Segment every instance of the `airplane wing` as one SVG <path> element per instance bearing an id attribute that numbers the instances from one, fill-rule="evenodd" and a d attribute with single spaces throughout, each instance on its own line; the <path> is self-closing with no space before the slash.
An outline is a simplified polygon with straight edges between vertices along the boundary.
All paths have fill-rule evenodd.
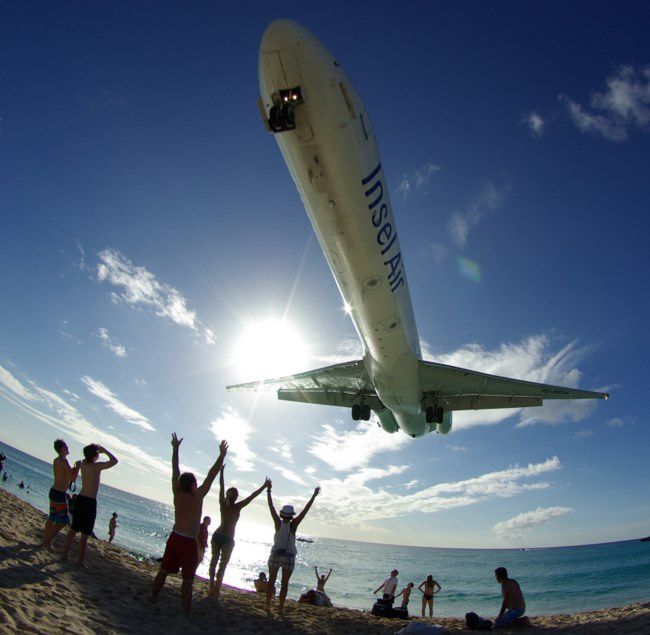
<path id="1" fill-rule="evenodd" d="M 419 374 L 423 392 L 438 395 L 440 405 L 446 410 L 459 410 L 541 406 L 544 399 L 608 399 L 608 394 L 502 377 L 433 362 L 420 361 Z"/>
<path id="2" fill-rule="evenodd" d="M 239 391 L 272 389 L 277 390 L 278 399 L 324 405 L 331 405 L 351 407 L 360 393 L 372 393 L 364 399 L 368 405 L 379 408 L 379 399 L 374 395 L 377 404 L 373 403 L 374 388 L 371 383 L 362 359 L 333 365 L 289 376 L 228 386 L 227 390 L 232 392 Z"/>

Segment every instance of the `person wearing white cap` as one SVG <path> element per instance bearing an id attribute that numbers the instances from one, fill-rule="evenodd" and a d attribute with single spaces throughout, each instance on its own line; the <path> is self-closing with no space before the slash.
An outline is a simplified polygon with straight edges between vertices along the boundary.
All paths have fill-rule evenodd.
<path id="1" fill-rule="evenodd" d="M 267 498 L 270 511 L 275 527 L 274 542 L 268 562 L 269 570 L 269 578 L 266 599 L 266 610 L 270 615 L 270 605 L 274 587 L 279 569 L 282 569 L 281 587 L 279 597 L 279 615 L 283 616 L 283 610 L 288 588 L 288 584 L 295 565 L 296 549 L 295 539 L 298 526 L 302 522 L 320 491 L 320 487 L 316 487 L 312 496 L 301 513 L 296 516 L 293 505 L 284 505 L 278 515 L 274 506 L 271 493 L 270 483 L 267 488 Z"/>

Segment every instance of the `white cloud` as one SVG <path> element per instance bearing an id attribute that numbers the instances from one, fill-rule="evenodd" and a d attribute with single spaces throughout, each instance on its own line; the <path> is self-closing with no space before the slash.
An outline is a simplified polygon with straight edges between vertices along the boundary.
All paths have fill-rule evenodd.
<path id="1" fill-rule="evenodd" d="M 325 365 L 331 365 L 361 359 L 363 356 L 363 346 L 358 338 L 346 338 L 334 344 L 332 352 L 324 355 L 319 355 L 316 357 L 317 363 Z"/>
<path id="2" fill-rule="evenodd" d="M 454 452 L 465 452 L 469 451 L 467 447 L 463 446 L 455 445 L 449 445 L 451 446 L 446 446 L 448 447 Z"/>
<path id="3" fill-rule="evenodd" d="M 560 100 L 564 103 L 573 122 L 580 131 L 601 135 L 610 141 L 625 141 L 635 129 L 647 132 L 650 128 L 650 65 L 639 71 L 630 66 L 621 66 L 615 74 L 607 78 L 605 92 L 591 94 L 589 110 L 565 95 L 560 95 Z"/>
<path id="4" fill-rule="evenodd" d="M 238 410 L 231 406 L 228 406 L 222 411 L 221 416 L 210 423 L 210 429 L 218 441 L 225 439 L 229 443 L 228 457 L 227 455 L 228 462 L 232 461 L 236 469 L 240 471 L 253 471 L 256 455 L 249 446 L 249 439 L 252 433 L 252 427 L 249 421 L 245 419 L 239 414 Z"/>
<path id="5" fill-rule="evenodd" d="M 103 327 L 100 327 L 97 332 L 98 337 L 102 340 L 103 345 L 110 350 L 117 356 L 122 358 L 127 356 L 126 348 L 115 338 L 110 336 L 108 331 L 109 330 Z"/>
<path id="6" fill-rule="evenodd" d="M 152 308 L 158 316 L 168 318 L 178 325 L 187 327 L 198 333 L 202 334 L 207 343 L 214 344 L 214 333 L 197 318 L 196 313 L 187 307 L 187 301 L 180 291 L 167 283 L 157 280 L 154 274 L 143 267 L 134 265 L 128 258 L 116 250 L 106 249 L 98 253 L 97 279 L 101 282 L 105 281 L 122 290 L 111 294 L 115 302 L 121 301 L 134 306 L 142 305 Z"/>
<path id="7" fill-rule="evenodd" d="M 574 435 L 575 438 L 582 439 L 590 438 L 594 434 L 593 430 L 579 430 L 581 431 L 577 431 Z"/>
<path id="8" fill-rule="evenodd" d="M 29 401 L 37 399 L 39 398 L 29 390 L 16 378 L 7 370 L 4 367 L 0 366 L 0 383 L 10 391 L 14 393 L 21 398 Z"/>
<path id="9" fill-rule="evenodd" d="M 0 395 L 31 416 L 71 437 L 83 445 L 94 442 L 110 449 L 120 460 L 141 472 L 167 477 L 171 472 L 170 464 L 115 436 L 100 429 L 88 421 L 77 409 L 55 393 L 32 383 L 33 392 L 28 397 L 12 382 L 3 382 L 4 389 L 0 385 Z"/>
<path id="10" fill-rule="evenodd" d="M 314 514 L 333 524 L 358 526 L 370 521 L 403 516 L 411 512 L 435 513 L 448 509 L 470 505 L 497 498 L 509 498 L 523 492 L 545 489 L 551 486 L 545 481 L 523 482 L 562 468 L 559 459 L 554 456 L 541 463 L 521 467 L 517 466 L 456 482 L 440 483 L 413 493 L 402 495 L 390 492 L 385 489 L 372 490 L 366 482 L 404 473 L 408 466 L 390 466 L 386 469 L 366 468 L 343 479 L 333 478 L 321 482 L 322 492 Z"/>
<path id="11" fill-rule="evenodd" d="M 624 425 L 625 425 L 625 420 L 619 417 L 615 417 L 608 420 L 607 419 L 607 424 L 611 427 L 620 427 Z"/>
<path id="12" fill-rule="evenodd" d="M 309 466 L 304 469 L 305 473 L 311 475 L 315 474 L 317 470 L 316 469 L 314 466 Z"/>
<path id="13" fill-rule="evenodd" d="M 543 135 L 545 128 L 545 121 L 536 111 L 532 111 L 526 115 L 522 119 L 522 123 L 528 127 L 533 137 L 540 137 Z"/>
<path id="14" fill-rule="evenodd" d="M 155 431 L 155 429 L 146 417 L 123 403 L 116 396 L 108 387 L 101 382 L 88 376 L 83 376 L 81 379 L 91 393 L 105 402 L 107 407 L 119 416 L 126 421 L 143 429 L 149 431 Z"/>
<path id="15" fill-rule="evenodd" d="M 419 189 L 425 187 L 429 183 L 431 175 L 440 170 L 440 167 L 428 162 L 410 174 L 404 174 L 400 183 L 397 189 L 402 195 L 405 200 L 412 189 Z"/>
<path id="16" fill-rule="evenodd" d="M 282 459 L 289 462 L 293 462 L 293 459 L 291 445 L 286 438 L 279 435 L 276 435 L 275 443 L 270 445 L 269 449 L 273 452 L 280 455 Z"/>
<path id="17" fill-rule="evenodd" d="M 508 187 L 500 188 L 488 181 L 483 188 L 469 205 L 465 211 L 453 213 L 448 223 L 447 229 L 453 242 L 460 247 L 464 247 L 467 241 L 468 236 L 471 230 L 478 225 L 486 215 L 499 209 L 503 204 Z"/>
<path id="18" fill-rule="evenodd" d="M 275 463 L 274 462 L 263 459 L 262 462 L 269 466 L 273 470 L 280 473 L 285 479 L 302 485 L 306 485 L 306 481 L 298 474 L 294 471 L 288 468 L 284 465 Z"/>
<path id="19" fill-rule="evenodd" d="M 417 479 L 413 479 L 404 485 L 404 487 L 408 490 L 410 490 L 417 486 L 419 484 L 419 480 Z"/>
<path id="20" fill-rule="evenodd" d="M 554 506 L 546 508 L 538 507 L 537 509 L 519 514 L 512 518 L 495 524 L 494 531 L 498 536 L 504 539 L 518 539 L 524 534 L 553 520 L 573 510 L 567 507 Z"/>
<path id="21" fill-rule="evenodd" d="M 377 425 L 377 421 L 374 414 L 370 421 L 359 421 L 355 430 L 336 429 L 333 425 L 328 424 L 322 425 L 322 431 L 316 436 L 312 437 L 314 441 L 308 448 L 308 452 L 338 471 L 347 471 L 366 466 L 375 454 L 397 450 L 412 440 L 407 435 L 399 433 L 389 434 Z"/>

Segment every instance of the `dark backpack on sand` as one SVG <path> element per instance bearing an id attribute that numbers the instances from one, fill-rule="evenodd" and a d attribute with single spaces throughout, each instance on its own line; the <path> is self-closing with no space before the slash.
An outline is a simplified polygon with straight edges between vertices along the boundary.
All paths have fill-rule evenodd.
<path id="1" fill-rule="evenodd" d="M 474 612 L 468 612 L 465 617 L 466 621 L 466 625 L 469 630 L 490 631 L 492 630 L 492 621 L 482 618 Z"/>

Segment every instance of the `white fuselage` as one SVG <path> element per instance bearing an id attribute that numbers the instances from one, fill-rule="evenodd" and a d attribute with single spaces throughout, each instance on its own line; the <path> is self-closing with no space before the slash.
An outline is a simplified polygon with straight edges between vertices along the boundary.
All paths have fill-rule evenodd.
<path id="1" fill-rule="evenodd" d="M 273 95 L 292 87 L 300 87 L 304 101 L 295 108 L 296 129 L 278 133 L 275 137 L 298 189 L 322 248 L 365 349 L 364 361 L 378 396 L 404 432 L 418 436 L 429 430 L 423 411 L 422 392 L 418 376 L 418 363 L 421 353 L 401 249 L 376 141 L 368 113 L 346 74 L 329 51 L 306 29 L 290 21 L 277 20 L 267 28 L 260 47 L 259 80 L 262 100 L 266 111 L 273 105 Z"/>

